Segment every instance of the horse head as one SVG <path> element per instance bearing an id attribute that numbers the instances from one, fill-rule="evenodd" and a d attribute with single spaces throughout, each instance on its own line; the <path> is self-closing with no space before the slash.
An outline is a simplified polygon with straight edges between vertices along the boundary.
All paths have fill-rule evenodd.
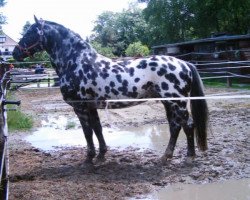
<path id="1" fill-rule="evenodd" d="M 21 61 L 25 58 L 27 57 L 31 57 L 37 52 L 43 51 L 44 50 L 43 45 L 44 32 L 43 29 L 44 25 L 44 21 L 42 20 L 38 20 L 35 15 L 34 18 L 36 23 L 32 24 L 20 40 L 18 44 L 14 49 L 13 52 L 13 56 L 15 60 Z"/>

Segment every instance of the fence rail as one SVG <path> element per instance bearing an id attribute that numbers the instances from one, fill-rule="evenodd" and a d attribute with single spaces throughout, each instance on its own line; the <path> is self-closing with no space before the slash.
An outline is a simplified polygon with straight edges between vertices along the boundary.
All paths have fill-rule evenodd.
<path id="1" fill-rule="evenodd" d="M 239 61 L 231 60 L 201 60 L 197 61 L 193 60 L 186 60 L 190 62 L 191 62 L 197 67 L 198 71 L 200 74 L 202 79 L 207 81 L 209 80 L 224 79 L 227 86 L 228 87 L 232 87 L 233 82 L 232 80 L 236 78 L 240 78 L 242 83 L 250 84 L 250 60 L 237 60 Z M 52 73 L 50 70 L 50 75 L 49 77 L 48 74 L 42 75 L 26 74 L 20 75 L 14 74 L 12 77 L 12 83 L 25 85 L 33 83 L 37 83 L 37 87 L 39 88 L 41 82 L 47 82 L 49 88 L 50 87 L 52 86 L 51 81 L 54 80 L 58 79 L 57 75 L 53 74 L 52 76 L 51 72 Z M 211 55 L 214 53 L 202 53 Z M 217 53 L 226 53 L 226 51 L 224 52 L 214 52 Z M 180 56 L 176 56 L 181 58 L 182 55 L 178 55 Z M 128 58 L 124 58 L 125 60 Z M 232 52 L 234 51 L 229 51 Z M 198 54 L 200 53 L 195 53 Z M 42 62 L 37 62 L 40 63 Z"/>
<path id="2" fill-rule="evenodd" d="M 250 84 L 250 61 L 224 61 L 220 62 L 216 61 L 218 62 L 211 62 L 203 63 L 205 62 L 199 63 L 194 63 L 196 66 L 203 80 L 209 80 L 222 79 L 226 80 L 226 83 L 227 87 L 232 87 L 233 82 L 232 80 L 237 78 L 239 83 L 241 83 Z"/>

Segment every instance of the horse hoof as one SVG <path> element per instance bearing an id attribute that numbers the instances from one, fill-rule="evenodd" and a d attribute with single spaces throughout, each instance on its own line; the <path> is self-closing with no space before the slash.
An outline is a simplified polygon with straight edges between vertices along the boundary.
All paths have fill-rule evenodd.
<path id="1" fill-rule="evenodd" d="M 172 155 L 170 155 L 164 154 L 160 159 L 162 163 L 163 164 L 167 164 L 167 160 L 168 162 L 172 157 Z"/>
<path id="2" fill-rule="evenodd" d="M 87 159 L 84 161 L 84 165 L 87 166 L 93 166 L 93 162 L 92 159 Z"/>
<path id="3" fill-rule="evenodd" d="M 103 156 L 98 155 L 96 159 L 96 163 L 102 163 L 106 161 L 106 158 Z"/>
<path id="4" fill-rule="evenodd" d="M 195 159 L 195 156 L 189 156 L 185 159 L 185 163 L 188 164 L 193 164 Z"/>

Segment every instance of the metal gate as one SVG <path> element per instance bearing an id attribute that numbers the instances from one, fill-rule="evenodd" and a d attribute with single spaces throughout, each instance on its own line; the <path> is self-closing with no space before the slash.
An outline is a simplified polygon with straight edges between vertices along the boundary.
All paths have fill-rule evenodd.
<path id="1" fill-rule="evenodd" d="M 0 200 L 8 200 L 9 184 L 9 180 L 8 178 L 9 174 L 9 170 L 8 149 L 8 140 L 7 142 L 8 136 L 7 115 L 7 104 L 11 104 L 20 105 L 20 101 L 9 101 L 5 98 L 7 98 L 7 89 L 9 88 L 10 82 L 10 65 L 7 63 L 2 63 L 4 62 L 0 63 Z"/>

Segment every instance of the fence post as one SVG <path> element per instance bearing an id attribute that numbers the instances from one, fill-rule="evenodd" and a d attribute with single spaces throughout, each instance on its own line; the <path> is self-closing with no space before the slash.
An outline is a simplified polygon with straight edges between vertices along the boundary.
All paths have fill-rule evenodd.
<path id="1" fill-rule="evenodd" d="M 232 81 L 231 77 L 227 77 L 227 87 L 232 87 Z"/>
<path id="2" fill-rule="evenodd" d="M 40 84 L 41 80 L 39 78 L 37 82 L 37 87 L 40 88 Z"/>

